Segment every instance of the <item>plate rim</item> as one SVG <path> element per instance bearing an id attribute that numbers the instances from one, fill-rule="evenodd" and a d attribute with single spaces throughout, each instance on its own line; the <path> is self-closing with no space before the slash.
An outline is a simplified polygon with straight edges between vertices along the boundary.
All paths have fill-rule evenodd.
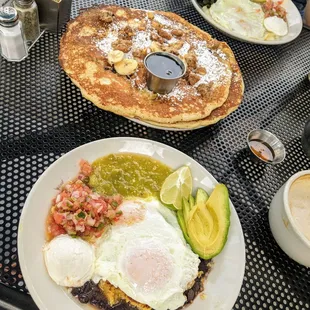
<path id="1" fill-rule="evenodd" d="M 176 152 L 183 156 L 190 158 L 192 160 L 200 167 L 209 174 L 214 183 L 219 183 L 208 170 L 193 158 L 181 151 L 167 144 L 149 139 L 134 137 L 129 137 L 124 136 L 120 137 L 113 137 L 100 139 L 89 142 L 78 146 L 69 151 L 58 158 L 50 165 L 43 172 L 32 187 L 25 201 L 20 217 L 17 234 L 17 249 L 19 264 L 23 278 L 31 296 L 37 306 L 41 310 L 49 310 L 42 301 L 40 296 L 33 285 L 27 266 L 25 262 L 24 249 L 23 251 L 24 246 L 22 240 L 21 225 L 22 227 L 29 206 L 29 202 L 36 191 L 36 189 L 39 185 L 41 178 L 44 178 L 55 165 L 64 158 L 69 157 L 74 152 L 79 149 L 84 148 L 91 144 L 100 143 L 104 141 L 113 141 L 118 140 L 144 142 L 151 143 L 155 143 L 156 146 L 167 148 L 174 152 Z M 240 238 L 240 242 L 242 246 L 242 259 L 243 265 L 238 279 L 236 279 L 240 284 L 238 287 L 238 292 L 233 299 L 233 305 L 237 300 L 243 284 L 246 262 L 246 252 L 243 229 L 237 212 L 230 199 L 230 206 L 234 209 L 231 211 L 235 212 L 237 223 L 241 232 Z"/>
<path id="2" fill-rule="evenodd" d="M 140 125 L 145 126 L 150 128 L 155 129 L 166 131 L 173 131 L 178 132 L 187 131 L 191 131 L 198 130 L 209 126 L 202 126 L 201 126 L 193 128 L 176 128 L 160 126 L 154 125 L 142 120 L 136 118 L 124 117 L 127 119 Z M 208 125 L 210 126 L 212 125 Z"/>
<path id="3" fill-rule="evenodd" d="M 274 40 L 271 41 L 261 40 L 252 39 L 245 36 L 239 35 L 236 33 L 225 28 L 216 22 L 213 18 L 209 18 L 200 6 L 197 1 L 198 0 L 190 0 L 196 10 L 210 25 L 223 34 L 236 40 L 247 43 L 258 45 L 268 45 L 266 46 L 281 45 L 286 44 L 293 41 L 294 40 L 299 36 L 303 28 L 303 22 L 301 16 L 300 17 L 298 25 L 299 25 L 299 29 L 295 36 L 294 36 L 289 39 L 284 41 Z M 295 10 L 296 10 L 300 16 L 300 14 L 295 6 L 291 0 L 286 0 L 289 2 L 293 5 Z"/>

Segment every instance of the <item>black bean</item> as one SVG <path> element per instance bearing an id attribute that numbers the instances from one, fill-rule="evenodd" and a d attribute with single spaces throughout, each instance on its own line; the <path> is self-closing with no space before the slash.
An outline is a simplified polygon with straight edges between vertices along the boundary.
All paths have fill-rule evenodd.
<path id="1" fill-rule="evenodd" d="M 194 291 L 191 289 L 188 291 L 188 296 L 187 294 L 188 298 L 188 302 L 190 302 L 194 299 L 195 295 Z"/>
<path id="2" fill-rule="evenodd" d="M 73 288 L 71 292 L 72 295 L 75 296 L 79 295 L 81 291 L 81 287 L 76 287 L 78 288 Z"/>
<path id="3" fill-rule="evenodd" d="M 85 304 L 89 302 L 89 297 L 86 295 L 82 294 L 78 296 L 78 298 L 80 302 Z"/>
<path id="4" fill-rule="evenodd" d="M 206 273 L 208 271 L 207 262 L 208 261 L 201 260 L 199 267 L 199 270 L 203 272 L 204 273 Z"/>
<path id="5" fill-rule="evenodd" d="M 85 294 L 86 293 L 90 292 L 92 288 L 92 286 L 90 281 L 88 281 L 88 283 L 87 281 L 81 289 L 81 293 Z"/>
<path id="6" fill-rule="evenodd" d="M 104 301 L 100 301 L 98 305 L 100 309 L 107 309 L 110 307 L 107 307 L 107 303 Z"/>
<path id="7" fill-rule="evenodd" d="M 196 292 L 196 294 L 200 292 L 200 290 L 201 284 L 199 279 L 198 281 L 196 281 L 192 289 Z"/>

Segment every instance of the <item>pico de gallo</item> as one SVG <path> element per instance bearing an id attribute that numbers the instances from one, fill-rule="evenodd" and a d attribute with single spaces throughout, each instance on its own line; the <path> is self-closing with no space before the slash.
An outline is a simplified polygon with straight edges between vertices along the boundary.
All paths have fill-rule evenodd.
<path id="1" fill-rule="evenodd" d="M 285 21 L 287 21 L 287 12 L 285 8 L 282 5 L 284 1 L 284 0 L 275 1 L 271 0 L 267 0 L 266 2 L 262 4 L 262 6 L 265 16 L 265 18 L 269 17 L 276 16 L 283 19 Z"/>
<path id="2" fill-rule="evenodd" d="M 80 163 L 80 171 L 78 177 L 61 186 L 60 191 L 52 201 L 52 205 L 47 222 L 47 233 L 49 241 L 60 234 L 68 234 L 72 236 L 79 236 L 89 241 L 93 241 L 104 233 L 111 223 L 118 221 L 122 213 L 118 208 L 122 201 L 122 197 L 119 195 L 111 197 L 107 197 L 100 195 L 92 190 L 88 185 L 89 177 L 92 171 L 91 165 L 83 159 Z"/>

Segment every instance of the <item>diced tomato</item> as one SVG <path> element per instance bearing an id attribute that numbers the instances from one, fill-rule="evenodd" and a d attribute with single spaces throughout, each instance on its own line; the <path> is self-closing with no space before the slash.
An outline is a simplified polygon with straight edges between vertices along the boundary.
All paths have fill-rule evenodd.
<path id="1" fill-rule="evenodd" d="M 91 167 L 90 163 L 85 160 L 81 160 L 80 163 L 80 169 L 83 175 L 84 174 L 85 176 L 89 176 L 90 175 L 92 171 L 92 167 Z"/>
<path id="2" fill-rule="evenodd" d="M 49 227 L 48 229 L 52 237 L 55 237 L 62 234 L 65 234 L 66 232 L 64 228 L 54 222 L 55 223 L 50 223 Z"/>
<path id="3" fill-rule="evenodd" d="M 53 213 L 53 217 L 54 219 L 56 224 L 60 224 L 62 223 L 64 219 L 64 215 L 57 212 L 55 212 Z"/>
<path id="4" fill-rule="evenodd" d="M 264 12 L 266 17 L 276 16 L 285 20 L 286 22 L 286 18 L 287 14 L 286 9 L 282 6 L 283 2 L 283 0 L 278 0 L 280 1 L 275 2 L 272 0 L 267 0 L 262 6 Z"/>

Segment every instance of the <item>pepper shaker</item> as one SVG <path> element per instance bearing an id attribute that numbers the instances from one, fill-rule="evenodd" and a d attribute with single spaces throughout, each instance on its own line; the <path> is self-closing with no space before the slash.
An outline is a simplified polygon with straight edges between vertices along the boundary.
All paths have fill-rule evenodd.
<path id="1" fill-rule="evenodd" d="M 20 20 L 22 23 L 22 25 L 25 37 L 27 41 L 33 42 L 39 37 L 40 33 L 39 17 L 37 3 L 33 0 L 14 0 L 13 4 L 18 13 Z"/>
<path id="2" fill-rule="evenodd" d="M 310 160 L 310 116 L 306 123 L 304 129 L 302 136 L 302 141 L 301 139 L 303 149 L 305 153 L 308 157 Z"/>
<path id="3" fill-rule="evenodd" d="M 28 56 L 28 50 L 26 42 L 23 33 L 22 26 L 20 21 L 16 10 L 12 7 L 0 7 L 0 35 L 1 55 L 9 61 L 20 61 Z"/>

